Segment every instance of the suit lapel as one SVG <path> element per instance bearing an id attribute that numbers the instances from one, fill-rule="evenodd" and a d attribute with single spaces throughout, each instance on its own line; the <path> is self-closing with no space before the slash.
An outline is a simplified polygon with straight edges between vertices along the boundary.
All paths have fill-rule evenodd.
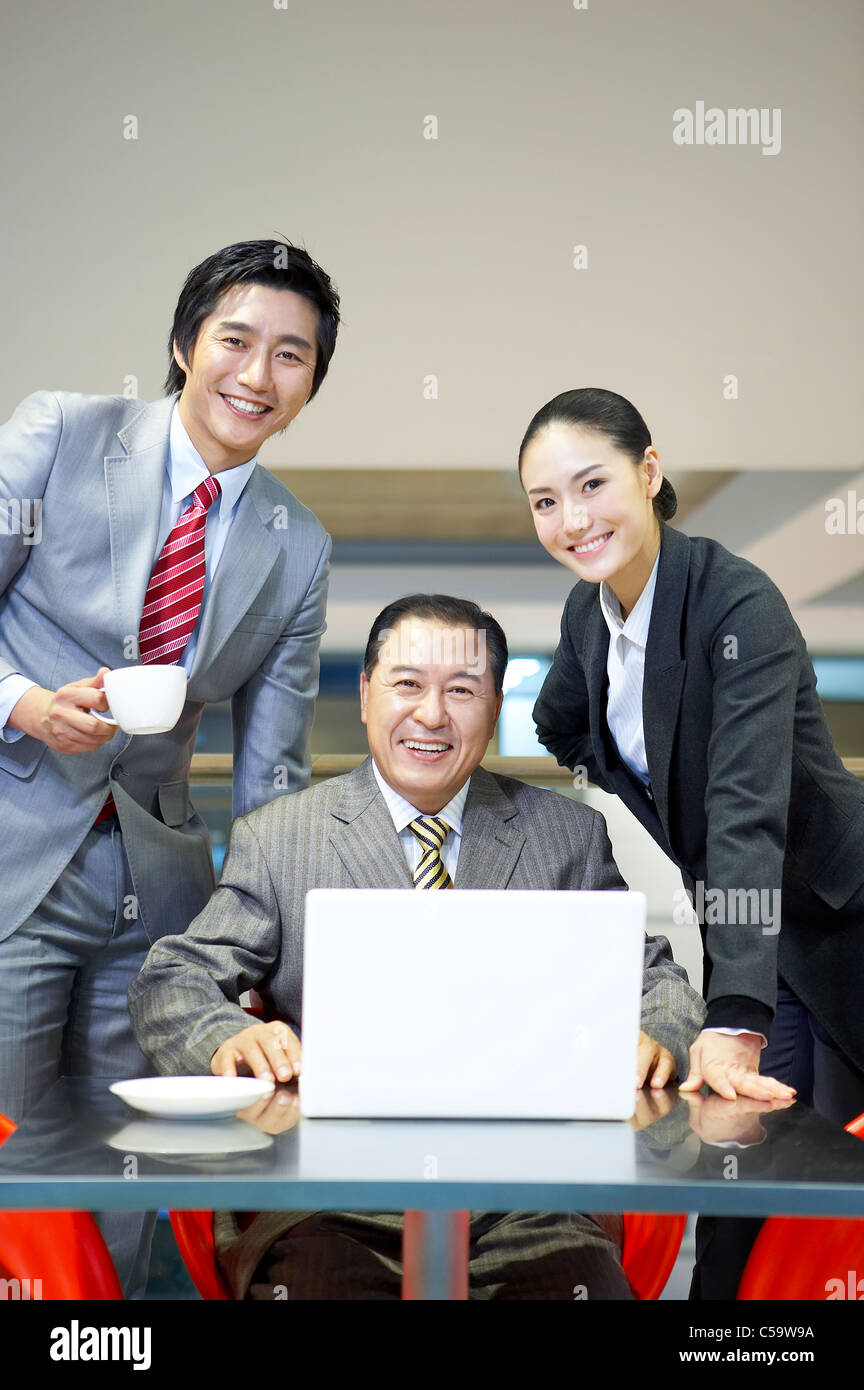
<path id="1" fill-rule="evenodd" d="M 657 811 L 664 826 L 668 828 L 668 804 L 669 770 L 678 722 L 686 665 L 682 655 L 682 616 L 689 575 L 690 538 L 663 525 L 661 533 L 661 550 L 651 620 L 647 639 L 643 693 L 643 720 L 647 760 L 652 791 Z"/>
<path id="2" fill-rule="evenodd" d="M 137 635 L 146 591 L 156 556 L 163 489 L 168 457 L 171 416 L 176 398 L 172 397 L 145 406 L 117 436 L 126 453 L 104 458 L 113 586 L 121 636 Z M 214 580 L 207 593 L 191 676 L 211 663 L 264 583 L 282 548 L 269 527 L 274 517 L 263 492 L 260 474 L 256 468 L 241 496 Z"/>
<path id="3" fill-rule="evenodd" d="M 583 667 L 585 671 L 589 697 L 589 724 L 592 743 L 601 773 L 609 775 L 619 763 L 606 720 L 608 675 L 607 669 L 610 635 L 600 604 L 598 586 L 596 600 L 590 610 L 590 615 L 586 623 L 583 650 Z"/>
<path id="4" fill-rule="evenodd" d="M 471 778 L 462 827 L 462 836 L 454 889 L 503 889 L 508 886 L 526 839 L 520 827 L 517 807 L 497 781 L 484 768 L 477 768 Z"/>
<path id="5" fill-rule="evenodd" d="M 345 778 L 341 797 L 331 810 L 330 842 L 357 888 L 412 888 L 413 884 L 403 849 L 389 811 L 374 776 L 370 757 Z"/>
<path id="6" fill-rule="evenodd" d="M 211 664 L 264 583 L 282 548 L 272 532 L 273 510 L 263 496 L 260 471 L 256 466 L 240 498 L 216 573 L 206 598 L 190 679 Z"/>
<path id="7" fill-rule="evenodd" d="M 171 397 L 145 406 L 118 435 L 125 454 L 105 457 L 104 466 L 110 540 L 112 579 L 121 640 L 125 644 L 127 637 L 137 637 L 144 598 L 152 569 L 158 536 L 162 495 L 168 454 L 170 421 L 175 400 Z"/>
<path id="8" fill-rule="evenodd" d="M 405 855 L 386 804 L 376 783 L 370 758 L 344 780 L 342 795 L 331 811 L 330 841 L 357 888 L 413 888 Z M 454 889 L 507 888 L 526 839 L 520 827 L 516 805 L 490 774 L 480 767 L 472 775 L 463 822 L 460 852 Z"/>
<path id="9" fill-rule="evenodd" d="M 609 632 L 599 603 L 599 591 L 586 622 L 582 656 L 589 696 L 589 719 L 592 744 L 600 771 L 610 786 L 655 838 L 668 839 L 668 796 L 670 764 L 679 715 L 686 664 L 681 655 L 681 620 L 689 573 L 689 538 L 663 525 L 661 532 L 661 552 L 647 643 L 643 695 L 643 724 L 653 805 L 619 758 L 606 720 L 607 702 Z"/>

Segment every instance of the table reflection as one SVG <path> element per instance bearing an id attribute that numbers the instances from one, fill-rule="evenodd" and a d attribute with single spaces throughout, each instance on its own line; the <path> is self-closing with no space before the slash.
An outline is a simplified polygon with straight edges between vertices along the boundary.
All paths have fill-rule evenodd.
<path id="1" fill-rule="evenodd" d="M 229 1120 L 156 1120 L 140 1116 L 108 1091 L 108 1080 L 67 1078 L 56 1085 L 0 1150 L 0 1205 L 132 1205 L 133 1197 L 118 1190 L 132 1174 L 147 1187 L 137 1201 L 263 1208 L 329 1206 L 347 1210 L 352 1200 L 372 1208 L 387 1196 L 393 1209 L 403 1202 L 436 1207 L 451 1203 L 495 1209 L 672 1210 L 853 1212 L 864 1215 L 864 1143 L 796 1102 L 729 1101 L 707 1093 L 639 1092 L 631 1122 L 522 1121 L 312 1120 L 300 1118 L 295 1087 L 282 1087 Z"/>

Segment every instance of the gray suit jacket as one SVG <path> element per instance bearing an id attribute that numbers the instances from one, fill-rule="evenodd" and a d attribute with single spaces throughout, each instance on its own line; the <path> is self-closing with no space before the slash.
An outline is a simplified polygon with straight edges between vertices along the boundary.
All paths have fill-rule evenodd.
<path id="1" fill-rule="evenodd" d="M 317 519 L 268 472 L 257 466 L 244 490 L 203 611 L 185 707 L 173 732 L 133 738 L 121 731 L 98 751 L 72 756 L 55 753 L 30 736 L 0 746 L 0 792 L 5 810 L 0 845 L 0 939 L 10 934 L 40 902 L 78 848 L 103 803 L 111 781 L 142 920 L 151 938 L 181 929 L 200 911 L 215 886 L 207 830 L 189 800 L 189 767 L 203 704 L 231 699 L 234 725 L 234 812 L 239 815 L 273 798 L 278 786 L 292 792 L 308 784 L 308 736 L 317 688 L 319 643 L 324 623 L 330 541 Z M 0 430 L 0 490 L 7 499 L 42 499 L 41 541 L 29 546 L 21 534 L 0 533 L 0 677 L 16 670 L 48 688 L 129 663 L 128 638 L 136 636 L 155 551 L 174 397 L 147 404 L 124 398 L 40 392 L 28 397 Z"/>
<path id="2" fill-rule="evenodd" d="M 161 1073 L 209 1073 L 211 1056 L 221 1043 L 250 1024 L 238 1001 L 242 992 L 253 987 L 265 998 L 265 1017 L 281 1017 L 300 1033 L 305 894 L 311 888 L 412 888 L 412 881 L 398 836 L 368 758 L 356 771 L 263 807 L 235 823 L 221 882 L 206 908 L 182 936 L 164 938 L 152 948 L 129 994 L 133 1024 L 141 1046 Z M 556 793 L 490 774 L 479 767 L 471 778 L 454 889 L 619 889 L 625 887 L 613 859 L 602 815 Z M 642 1028 L 674 1054 L 681 1076 L 686 1075 L 688 1048 L 701 1026 L 705 1006 L 672 958 L 666 939 L 646 937 Z"/>

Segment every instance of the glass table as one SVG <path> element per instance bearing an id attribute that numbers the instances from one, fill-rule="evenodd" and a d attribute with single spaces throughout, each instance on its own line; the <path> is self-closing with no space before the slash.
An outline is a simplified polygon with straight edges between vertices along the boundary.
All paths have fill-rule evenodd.
<path id="1" fill-rule="evenodd" d="M 0 1208 L 63 1208 L 101 1210 L 183 1209 L 405 1211 L 404 1264 L 415 1297 L 437 1299 L 463 1295 L 467 1277 L 467 1211 L 698 1212 L 717 1215 L 761 1216 L 779 1214 L 864 1217 L 864 1142 L 799 1104 L 780 1106 L 701 1095 L 685 1100 L 674 1088 L 656 1095 L 640 1092 L 632 1122 L 313 1120 L 300 1118 L 295 1093 L 288 1088 L 231 1120 L 156 1120 L 134 1112 L 108 1091 L 109 1079 L 62 1079 L 0 1148 Z"/>

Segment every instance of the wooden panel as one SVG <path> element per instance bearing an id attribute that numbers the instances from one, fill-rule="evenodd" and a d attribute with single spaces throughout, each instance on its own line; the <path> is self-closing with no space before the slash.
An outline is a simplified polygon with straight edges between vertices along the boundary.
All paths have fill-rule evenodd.
<path id="1" fill-rule="evenodd" d="M 534 780 L 557 784 L 572 783 L 572 774 L 568 769 L 560 767 L 552 756 L 510 757 L 489 755 L 483 761 L 483 765 L 488 771 L 527 780 Z M 192 759 L 191 781 L 196 782 L 220 782 L 231 778 L 233 760 L 231 754 L 195 754 Z M 363 761 L 365 754 L 325 754 L 311 757 L 311 769 L 313 778 L 335 777 L 351 771 Z M 844 766 L 859 778 L 864 778 L 864 758 L 843 758 Z"/>
<path id="2" fill-rule="evenodd" d="M 300 470 L 276 470 L 276 476 L 313 511 L 336 540 L 411 539 L 446 541 L 482 540 L 500 542 L 536 540 L 529 510 L 514 466 L 512 470 L 443 469 L 421 470 L 320 468 Z M 724 471 L 687 472 L 673 479 L 679 499 L 679 520 L 735 475 Z"/>

